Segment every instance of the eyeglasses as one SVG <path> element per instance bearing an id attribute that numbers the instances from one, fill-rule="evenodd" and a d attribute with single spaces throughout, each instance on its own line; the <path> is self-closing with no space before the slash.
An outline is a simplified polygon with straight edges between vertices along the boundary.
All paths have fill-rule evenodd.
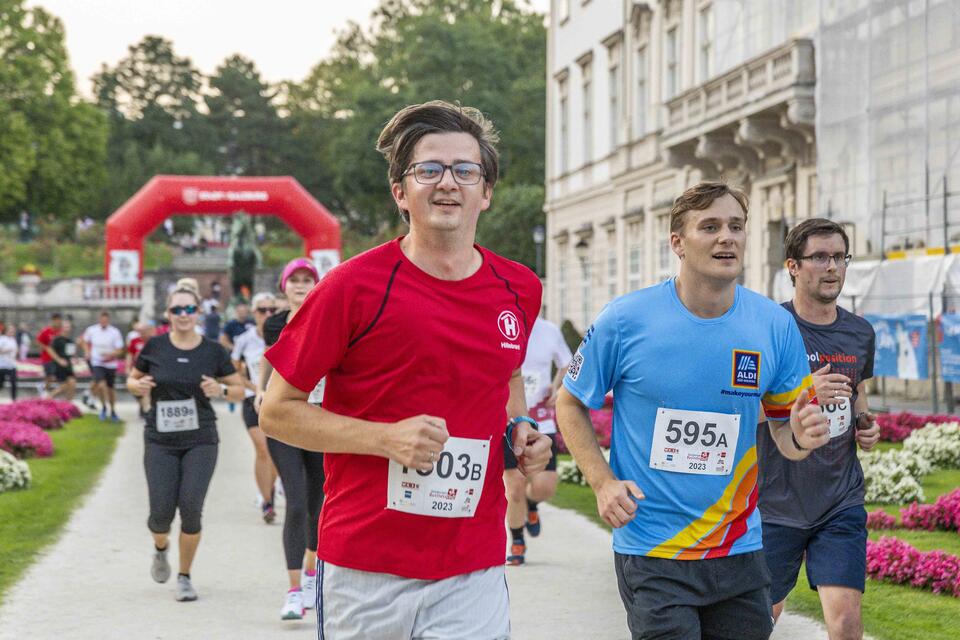
<path id="1" fill-rule="evenodd" d="M 799 260 L 809 260 L 816 268 L 827 268 L 832 260 L 836 265 L 839 268 L 848 266 L 853 257 L 849 254 L 838 253 L 836 254 L 830 254 L 819 252 L 809 255 L 800 257 Z"/>
<path id="2" fill-rule="evenodd" d="M 429 161 L 415 163 L 402 175 L 406 176 L 412 174 L 418 183 L 427 185 L 436 184 L 442 181 L 444 173 L 449 169 L 453 178 L 457 184 L 464 186 L 474 185 L 478 184 L 485 174 L 481 165 L 473 162 L 459 162 L 452 165 L 443 164 L 438 162 Z"/>
<path id="3" fill-rule="evenodd" d="M 196 313 L 198 309 L 197 305 L 179 305 L 175 306 L 171 306 L 168 310 L 171 314 L 175 316 L 185 315 L 192 315 Z"/>
<path id="4" fill-rule="evenodd" d="M 277 307 L 260 307 L 253 310 L 258 313 L 270 314 L 271 315 L 277 312 Z"/>

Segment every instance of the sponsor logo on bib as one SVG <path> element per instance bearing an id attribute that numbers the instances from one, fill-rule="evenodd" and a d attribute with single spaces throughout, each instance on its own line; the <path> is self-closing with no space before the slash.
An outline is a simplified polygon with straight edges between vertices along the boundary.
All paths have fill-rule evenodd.
<path id="1" fill-rule="evenodd" d="M 733 349 L 733 365 L 732 386 L 738 388 L 759 389 L 760 361 L 761 356 L 760 352 Z"/>

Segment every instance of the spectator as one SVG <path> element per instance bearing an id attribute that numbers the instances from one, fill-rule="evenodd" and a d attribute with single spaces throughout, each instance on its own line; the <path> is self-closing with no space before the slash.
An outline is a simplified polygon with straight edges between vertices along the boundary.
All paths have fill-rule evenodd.
<path id="1" fill-rule="evenodd" d="M 19 358 L 21 360 L 26 360 L 30 346 L 32 342 L 32 338 L 27 325 L 25 322 L 21 322 L 19 330 L 17 332 L 17 341 L 20 349 Z"/>
<path id="2" fill-rule="evenodd" d="M 16 337 L 16 325 L 12 323 L 5 327 L 4 333 L 0 337 L 0 390 L 2 390 L 5 380 L 9 379 L 10 383 L 11 400 L 17 400 L 17 384 L 16 361 L 18 350 L 18 345 Z"/>
<path id="3" fill-rule="evenodd" d="M 248 304 L 244 302 L 240 302 L 235 306 L 234 311 L 235 317 L 226 323 L 220 336 L 220 341 L 228 350 L 232 350 L 237 337 L 247 331 L 250 327 L 255 325 L 255 321 L 250 314 L 250 309 Z"/>
<path id="4" fill-rule="evenodd" d="M 215 300 L 211 300 L 210 309 L 204 316 L 203 327 L 203 335 L 207 338 L 214 341 L 219 341 L 221 330 L 221 317 L 218 311 L 218 304 Z"/>
<path id="5" fill-rule="evenodd" d="M 32 224 L 31 217 L 28 211 L 25 210 L 21 211 L 18 225 L 19 233 L 19 241 L 22 243 L 26 243 L 32 241 Z"/>

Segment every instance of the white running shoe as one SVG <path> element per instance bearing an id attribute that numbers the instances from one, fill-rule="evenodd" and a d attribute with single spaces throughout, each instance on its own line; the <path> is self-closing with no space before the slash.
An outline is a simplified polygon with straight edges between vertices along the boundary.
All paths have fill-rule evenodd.
<path id="1" fill-rule="evenodd" d="M 303 595 L 300 589 L 291 589 L 287 594 L 284 604 L 281 610 L 281 618 L 284 620 L 299 620 L 304 617 Z"/>
<path id="2" fill-rule="evenodd" d="M 304 609 L 314 609 L 316 605 L 317 589 L 317 573 L 311 576 L 302 571 L 301 576 L 301 590 Z"/>
<path id="3" fill-rule="evenodd" d="M 167 552 L 169 547 L 162 550 L 155 549 L 151 566 L 151 576 L 156 583 L 164 583 L 169 579 L 171 572 L 170 566 L 167 557 Z"/>
<path id="4" fill-rule="evenodd" d="M 196 590 L 195 590 L 189 577 L 182 575 L 178 575 L 176 588 L 175 599 L 180 602 L 195 601 L 198 597 Z"/>

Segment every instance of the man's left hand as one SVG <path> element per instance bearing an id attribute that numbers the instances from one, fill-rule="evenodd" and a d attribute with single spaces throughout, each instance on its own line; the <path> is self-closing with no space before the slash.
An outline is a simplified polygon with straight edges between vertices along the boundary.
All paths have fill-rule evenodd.
<path id="1" fill-rule="evenodd" d="M 525 422 L 519 422 L 513 429 L 513 452 L 518 462 L 518 470 L 525 476 L 530 476 L 545 469 L 550 460 L 552 453 L 552 440 L 546 435 L 540 433 L 529 424 Z"/>
<path id="2" fill-rule="evenodd" d="M 856 439 L 861 449 L 865 451 L 871 450 L 880 439 L 880 428 L 876 421 L 876 416 L 870 412 L 865 412 L 860 415 L 856 425 Z"/>

